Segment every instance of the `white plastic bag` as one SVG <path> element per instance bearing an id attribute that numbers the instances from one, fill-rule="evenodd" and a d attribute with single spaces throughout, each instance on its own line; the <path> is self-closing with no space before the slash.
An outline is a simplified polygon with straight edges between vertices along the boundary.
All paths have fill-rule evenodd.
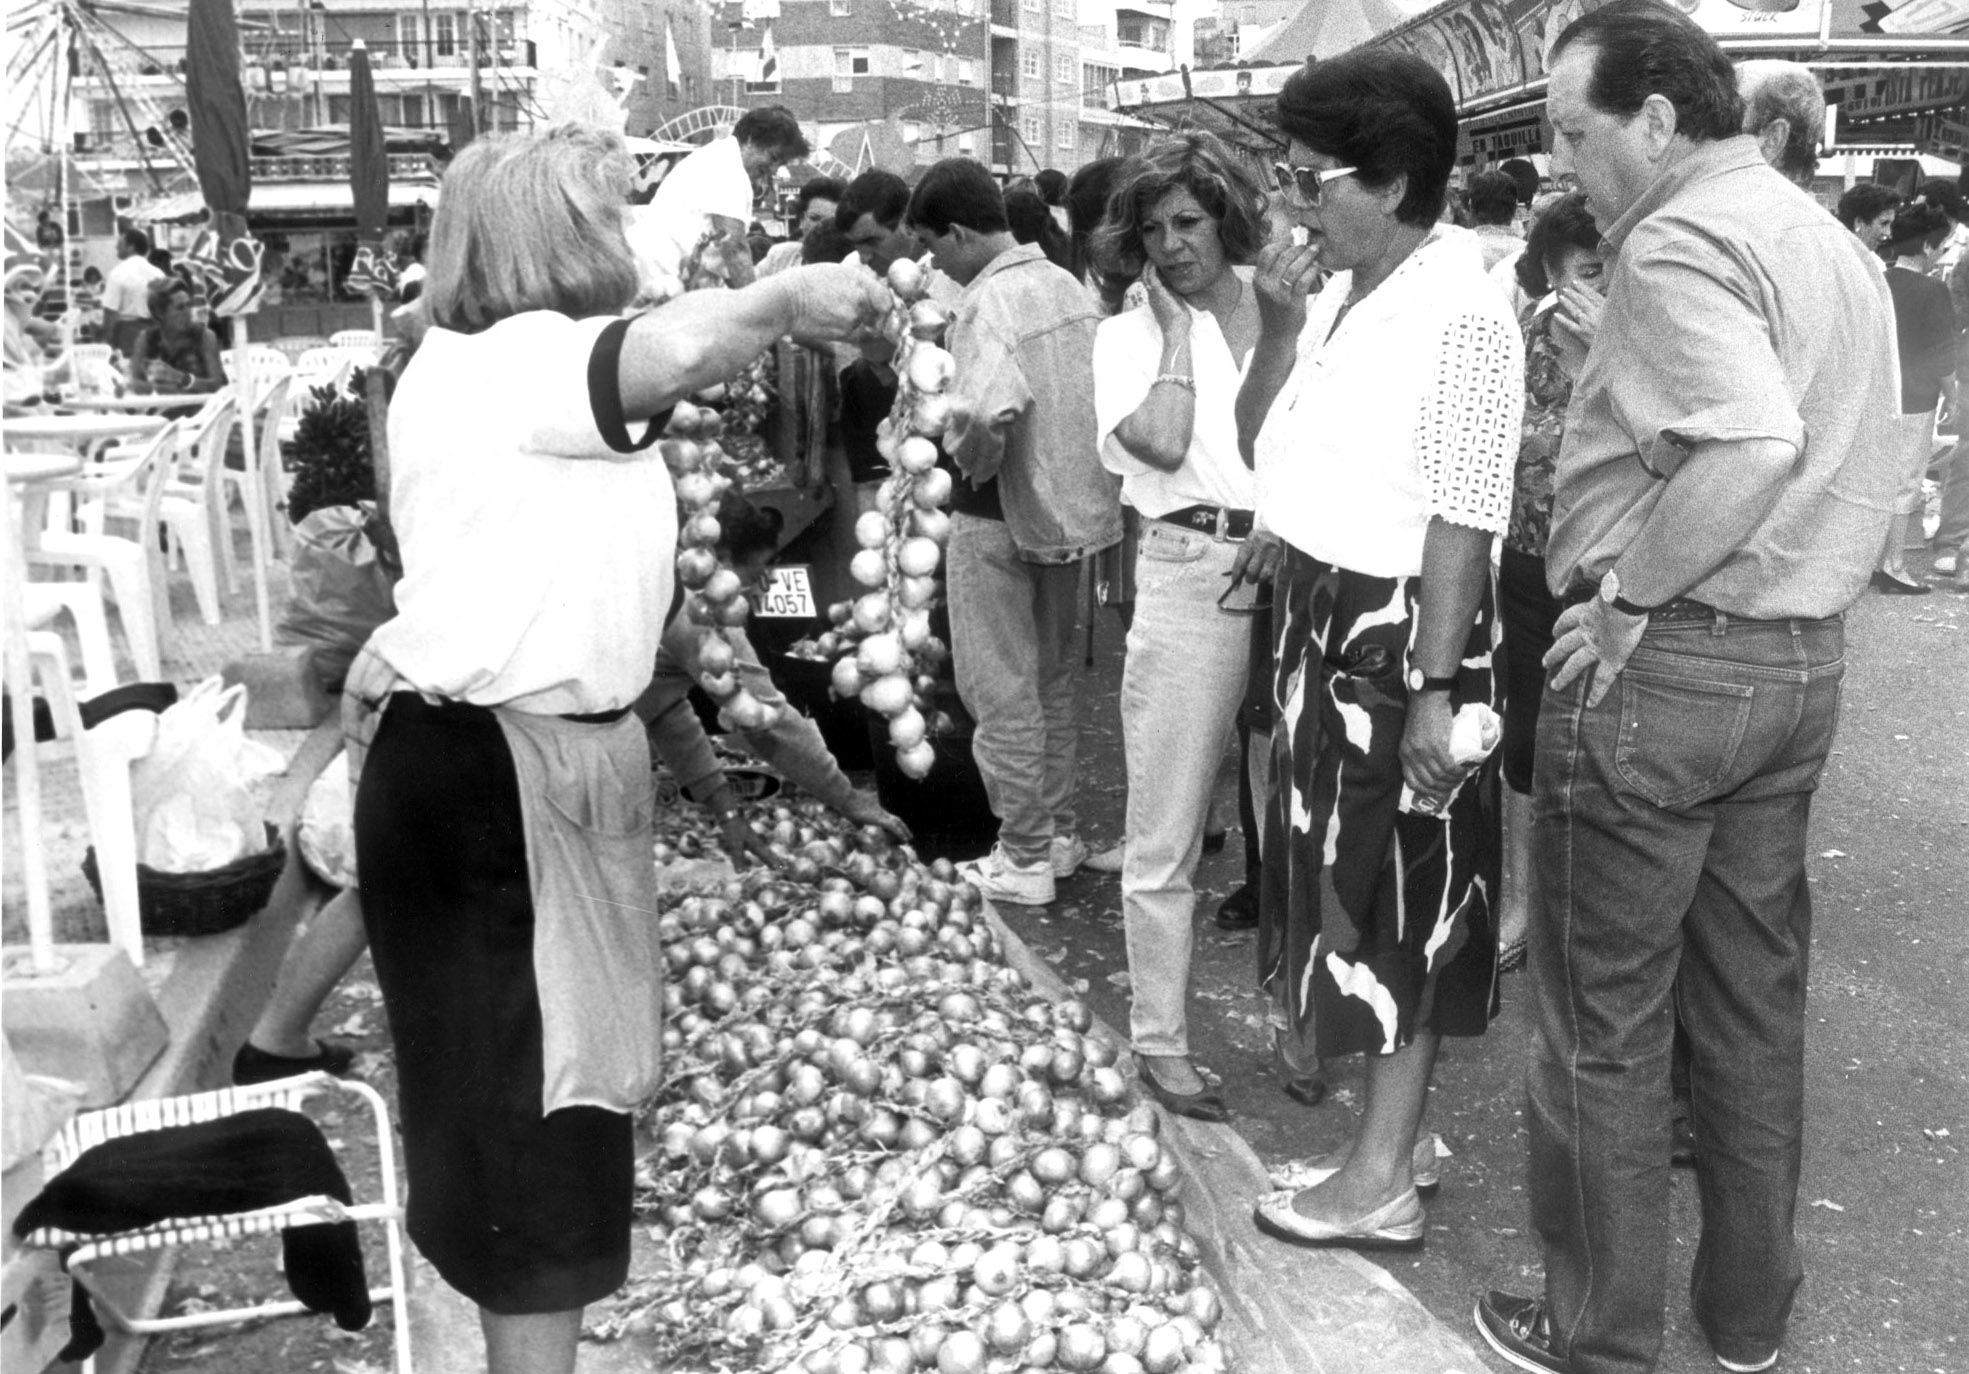
<path id="1" fill-rule="evenodd" d="M 244 738 L 245 686 L 225 687 L 217 676 L 201 683 L 158 717 L 155 743 L 148 755 L 134 763 L 131 780 L 134 828 L 139 861 L 161 872 L 205 872 L 266 849 L 263 810 L 250 784 L 284 770 L 286 760 L 278 751 Z"/>
<path id="2" fill-rule="evenodd" d="M 301 854 L 309 867 L 325 881 L 344 888 L 357 886 L 353 818 L 353 792 L 348 781 L 348 756 L 344 752 L 329 763 L 309 789 L 299 823 L 297 839 Z"/>

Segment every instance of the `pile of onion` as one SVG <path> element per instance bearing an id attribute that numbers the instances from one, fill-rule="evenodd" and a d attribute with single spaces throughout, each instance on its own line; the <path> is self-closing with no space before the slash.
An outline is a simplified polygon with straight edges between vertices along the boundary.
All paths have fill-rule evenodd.
<path id="1" fill-rule="evenodd" d="M 1126 1374 L 1226 1368 L 1216 1330 L 1222 1303 L 1202 1274 L 1153 1107 L 1132 1105 L 1111 1044 L 1095 1035 L 1084 1004 L 1043 998 L 1004 962 L 977 895 L 944 861 L 926 867 L 874 827 L 856 828 L 807 801 L 773 809 L 761 830 L 786 862 L 682 901 L 660 916 L 669 962 L 665 1088 L 644 1114 L 656 1146 L 639 1166 L 638 1205 L 668 1260 L 659 1273 L 634 1279 L 597 1334 L 638 1333 L 665 1368 L 812 1374 L 972 1374 L 1051 1369 Z"/>
<path id="2" fill-rule="evenodd" d="M 675 407 L 659 448 L 670 470 L 680 506 L 677 575 L 686 592 L 684 612 L 700 632 L 698 684 L 719 708 L 726 729 L 756 730 L 772 726 L 780 708 L 766 706 L 741 685 L 736 674 L 737 656 L 726 630 L 743 627 L 751 608 L 737 573 L 721 563 L 716 552 L 722 533 L 717 514 L 720 499 L 732 482 L 718 470 L 723 456 L 717 440 L 724 424 L 718 413 L 681 400 Z"/>
<path id="3" fill-rule="evenodd" d="M 948 651 L 931 630 L 930 614 L 938 595 L 936 578 L 950 521 L 941 508 L 950 499 L 951 479 L 937 464 L 936 440 L 950 420 L 950 403 L 945 393 L 954 375 L 955 361 L 940 343 L 948 321 L 945 310 L 927 297 L 928 267 L 907 258 L 892 264 L 887 278 L 896 302 L 883 328 L 896 348 L 897 397 L 892 413 L 877 425 L 877 449 L 893 471 L 879 488 L 876 508 L 860 515 L 855 532 L 859 548 L 849 567 L 854 580 L 867 590 L 854 601 L 830 607 L 831 631 L 820 638 L 824 653 L 836 658 L 831 687 L 838 697 L 854 697 L 885 718 L 900 769 L 910 778 L 923 779 L 934 766 L 936 755 L 930 741 L 934 671 Z"/>

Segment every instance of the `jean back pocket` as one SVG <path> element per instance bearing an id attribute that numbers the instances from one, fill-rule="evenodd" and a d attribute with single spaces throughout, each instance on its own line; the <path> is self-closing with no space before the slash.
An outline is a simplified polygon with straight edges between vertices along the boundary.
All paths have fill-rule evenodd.
<path id="1" fill-rule="evenodd" d="M 1620 778 L 1638 795 L 1662 810 L 1680 808 L 1714 793 L 1731 774 L 1750 719 L 1754 689 L 1747 685 L 1630 667 L 1619 678 L 1621 716 L 1615 761 Z"/>

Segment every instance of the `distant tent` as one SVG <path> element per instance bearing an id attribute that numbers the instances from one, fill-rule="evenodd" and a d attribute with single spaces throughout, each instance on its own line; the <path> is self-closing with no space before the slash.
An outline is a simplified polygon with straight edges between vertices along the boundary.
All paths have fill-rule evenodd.
<path id="1" fill-rule="evenodd" d="M 1389 0 L 1308 0 L 1299 11 L 1253 51 L 1239 55 L 1246 64 L 1261 66 L 1303 62 L 1309 55 L 1335 56 L 1357 47 L 1411 17 Z"/>

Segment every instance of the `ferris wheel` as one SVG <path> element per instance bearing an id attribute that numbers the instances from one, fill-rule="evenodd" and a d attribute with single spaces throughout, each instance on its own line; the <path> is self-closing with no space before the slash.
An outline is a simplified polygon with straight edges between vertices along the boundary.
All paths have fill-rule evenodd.
<path id="1" fill-rule="evenodd" d="M 114 22 L 125 15 L 182 20 L 182 9 L 136 0 L 23 0 L 10 4 L 5 22 L 6 86 L 0 105 L 9 192 L 70 205 L 79 198 L 127 192 L 120 175 L 105 183 L 78 162 L 77 155 L 98 131 L 96 113 L 107 105 L 113 128 L 99 131 L 134 145 L 134 156 L 155 194 L 176 190 L 194 176 L 187 121 L 181 110 L 166 110 L 156 100 L 146 79 L 160 68 L 156 57 L 126 36 Z"/>

